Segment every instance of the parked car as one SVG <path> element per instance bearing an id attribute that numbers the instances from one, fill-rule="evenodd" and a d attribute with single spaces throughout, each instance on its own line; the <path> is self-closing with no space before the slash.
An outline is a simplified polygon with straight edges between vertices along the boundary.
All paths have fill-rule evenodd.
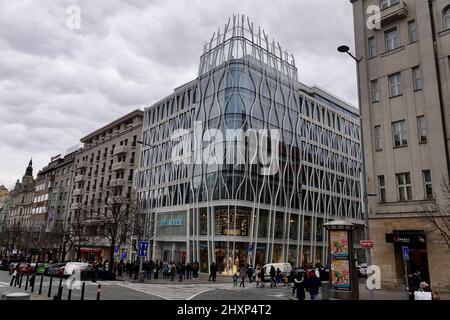
<path id="1" fill-rule="evenodd" d="M 361 264 L 356 266 L 359 274 L 359 277 L 367 277 L 367 263 L 363 263 Z"/>
<path id="2" fill-rule="evenodd" d="M 36 272 L 37 275 L 44 274 L 45 272 L 45 271 L 49 265 L 48 263 L 39 263 Z"/>
<path id="3" fill-rule="evenodd" d="M 54 264 L 50 264 L 46 269 L 45 268 L 44 275 L 53 276 L 62 276 L 64 273 L 64 265 L 65 267 L 66 263 L 52 263 Z"/>
<path id="4" fill-rule="evenodd" d="M 25 262 L 21 262 L 20 264 L 19 262 L 19 273 L 22 274 L 30 274 L 32 270 L 32 267 L 30 263 Z"/>
<path id="5" fill-rule="evenodd" d="M 270 263 L 263 266 L 264 270 L 264 276 L 265 280 L 270 280 L 270 270 L 272 265 L 274 266 L 275 270 L 275 272 L 278 268 L 280 269 L 282 274 L 285 275 L 289 275 L 292 269 L 292 265 L 289 263 Z"/>
<path id="6" fill-rule="evenodd" d="M 22 260 L 12 259 L 2 259 L 1 263 L 0 264 L 0 270 L 8 271 L 10 270 L 10 266 L 12 263 L 16 263 L 23 262 Z"/>

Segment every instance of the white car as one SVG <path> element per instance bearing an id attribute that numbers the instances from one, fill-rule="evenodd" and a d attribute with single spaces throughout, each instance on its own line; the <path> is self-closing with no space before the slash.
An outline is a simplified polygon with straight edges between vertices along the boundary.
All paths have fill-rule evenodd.
<path id="1" fill-rule="evenodd" d="M 64 269 L 64 274 L 65 276 L 69 276 L 73 274 L 74 272 L 79 271 L 81 275 L 81 273 L 86 273 L 92 270 L 92 266 L 90 264 L 81 262 L 67 262 Z"/>
<path id="2" fill-rule="evenodd" d="M 269 280 L 270 278 L 270 272 L 271 266 L 274 266 L 276 272 L 278 268 L 280 269 L 282 274 L 289 275 L 292 269 L 292 265 L 289 263 L 270 263 L 263 266 L 264 270 L 264 276 L 265 280 Z"/>

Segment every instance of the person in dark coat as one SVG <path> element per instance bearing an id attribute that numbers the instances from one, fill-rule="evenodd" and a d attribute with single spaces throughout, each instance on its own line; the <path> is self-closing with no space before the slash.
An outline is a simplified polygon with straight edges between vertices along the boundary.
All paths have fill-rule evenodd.
<path id="1" fill-rule="evenodd" d="M 276 275 L 276 271 L 274 266 L 272 265 L 270 269 L 271 285 L 271 287 L 276 286 L 276 281 L 275 279 Z"/>
<path id="2" fill-rule="evenodd" d="M 216 281 L 217 266 L 214 261 L 213 261 L 210 266 L 210 271 L 209 280 L 207 281 L 211 281 L 212 278 L 212 281 Z"/>
<path id="3" fill-rule="evenodd" d="M 139 263 L 135 262 L 134 265 L 134 280 L 137 280 L 139 276 Z"/>
<path id="4" fill-rule="evenodd" d="M 302 270 L 296 274 L 296 278 L 294 280 L 294 291 L 296 291 L 298 300 L 305 300 L 305 272 Z"/>
<path id="5" fill-rule="evenodd" d="M 314 271 L 312 271 L 311 273 L 310 271 L 309 277 L 306 279 L 305 284 L 306 289 L 308 290 L 311 298 L 311 300 L 317 300 L 317 298 L 319 291 L 319 287 L 321 287 L 321 282 Z"/>
<path id="6" fill-rule="evenodd" d="M 249 279 L 249 283 L 252 283 L 253 279 L 253 267 L 251 266 L 249 266 L 247 270 L 247 274 Z"/>

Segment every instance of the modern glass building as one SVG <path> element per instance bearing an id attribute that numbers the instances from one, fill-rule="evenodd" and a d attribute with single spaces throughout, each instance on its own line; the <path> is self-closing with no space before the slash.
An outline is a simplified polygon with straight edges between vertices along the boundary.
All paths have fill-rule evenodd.
<path id="1" fill-rule="evenodd" d="M 146 237 L 152 241 L 151 257 L 155 260 L 200 261 L 201 271 L 207 271 L 211 261 L 216 261 L 221 272 L 231 274 L 239 263 L 262 264 L 270 262 L 290 262 L 293 266 L 327 262 L 326 248 L 327 240 L 322 224 L 330 220 L 347 220 L 362 226 L 360 179 L 361 161 L 359 115 L 356 109 L 318 87 L 307 87 L 298 81 L 294 59 L 260 29 L 255 29 L 248 19 L 238 15 L 229 20 L 223 31 L 215 34 L 205 46 L 200 61 L 198 78 L 176 89 L 173 93 L 145 110 L 140 166 L 136 173 L 135 181 L 142 212 L 147 215 L 148 231 Z"/>

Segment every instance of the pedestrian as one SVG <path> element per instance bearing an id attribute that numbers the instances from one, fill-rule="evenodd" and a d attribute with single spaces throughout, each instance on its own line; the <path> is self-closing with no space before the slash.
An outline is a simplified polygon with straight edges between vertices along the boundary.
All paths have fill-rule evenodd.
<path id="1" fill-rule="evenodd" d="M 139 270 L 140 264 L 135 261 L 134 264 L 134 280 L 137 280 L 139 276 Z"/>
<path id="2" fill-rule="evenodd" d="M 171 280 L 173 283 L 174 279 L 176 272 L 176 266 L 174 262 L 172 262 L 170 266 L 170 274 Z"/>
<path id="3" fill-rule="evenodd" d="M 261 275 L 261 279 L 262 287 L 266 286 L 265 285 L 265 270 L 264 266 L 261 266 L 260 269 Z"/>
<path id="4" fill-rule="evenodd" d="M 302 270 L 296 274 L 296 278 L 294 280 L 294 289 L 293 294 L 296 290 L 298 300 L 305 300 L 305 272 Z"/>
<path id="5" fill-rule="evenodd" d="M 99 266 L 97 262 L 98 261 L 94 261 L 93 266 L 92 278 L 92 282 L 94 282 L 95 283 L 97 278 L 97 274 L 98 272 Z"/>
<path id="6" fill-rule="evenodd" d="M 190 278 L 190 274 L 191 266 L 189 262 L 187 262 L 185 268 L 185 276 L 187 280 Z"/>
<path id="7" fill-rule="evenodd" d="M 211 281 L 212 278 L 212 281 L 216 281 L 216 275 L 218 268 L 217 270 L 217 266 L 215 262 L 213 261 L 210 266 L 210 271 L 209 280 L 207 281 Z"/>
<path id="8" fill-rule="evenodd" d="M 274 266 L 272 265 L 270 268 L 270 273 L 271 283 L 271 287 L 277 286 L 276 285 L 276 281 L 275 279 L 276 275 L 276 271 Z"/>
<path id="9" fill-rule="evenodd" d="M 179 282 L 182 282 L 184 273 L 185 273 L 185 268 L 183 264 L 181 263 L 180 262 L 178 266 Z"/>
<path id="10" fill-rule="evenodd" d="M 256 288 L 260 288 L 261 286 L 261 269 L 259 265 L 257 265 L 255 272 L 255 276 Z"/>
<path id="11" fill-rule="evenodd" d="M 247 276 L 247 269 L 245 265 L 242 265 L 239 271 L 240 271 L 239 276 L 241 278 L 240 287 L 245 287 L 245 279 Z"/>
<path id="12" fill-rule="evenodd" d="M 281 270 L 278 268 L 277 267 L 276 274 L 276 284 L 281 284 Z"/>
<path id="13" fill-rule="evenodd" d="M 120 260 L 119 264 L 117 268 L 118 273 L 119 277 L 122 277 L 123 269 L 124 265 L 123 267 L 123 260 Z"/>
<path id="14" fill-rule="evenodd" d="M 199 265 L 198 261 L 195 261 L 193 265 L 193 279 L 198 280 Z"/>
<path id="15" fill-rule="evenodd" d="M 317 298 L 319 291 L 319 287 L 321 287 L 321 283 L 320 278 L 318 278 L 316 273 L 315 271 L 311 271 L 308 278 L 307 278 L 305 282 L 305 286 L 308 291 L 310 295 L 311 300 L 317 300 Z"/>
<path id="16" fill-rule="evenodd" d="M 252 283 L 253 279 L 253 267 L 251 266 L 250 265 L 247 271 L 248 277 L 249 279 L 249 283 Z"/>
<path id="17" fill-rule="evenodd" d="M 238 275 L 236 271 L 233 275 L 233 287 L 237 287 L 238 277 Z"/>

